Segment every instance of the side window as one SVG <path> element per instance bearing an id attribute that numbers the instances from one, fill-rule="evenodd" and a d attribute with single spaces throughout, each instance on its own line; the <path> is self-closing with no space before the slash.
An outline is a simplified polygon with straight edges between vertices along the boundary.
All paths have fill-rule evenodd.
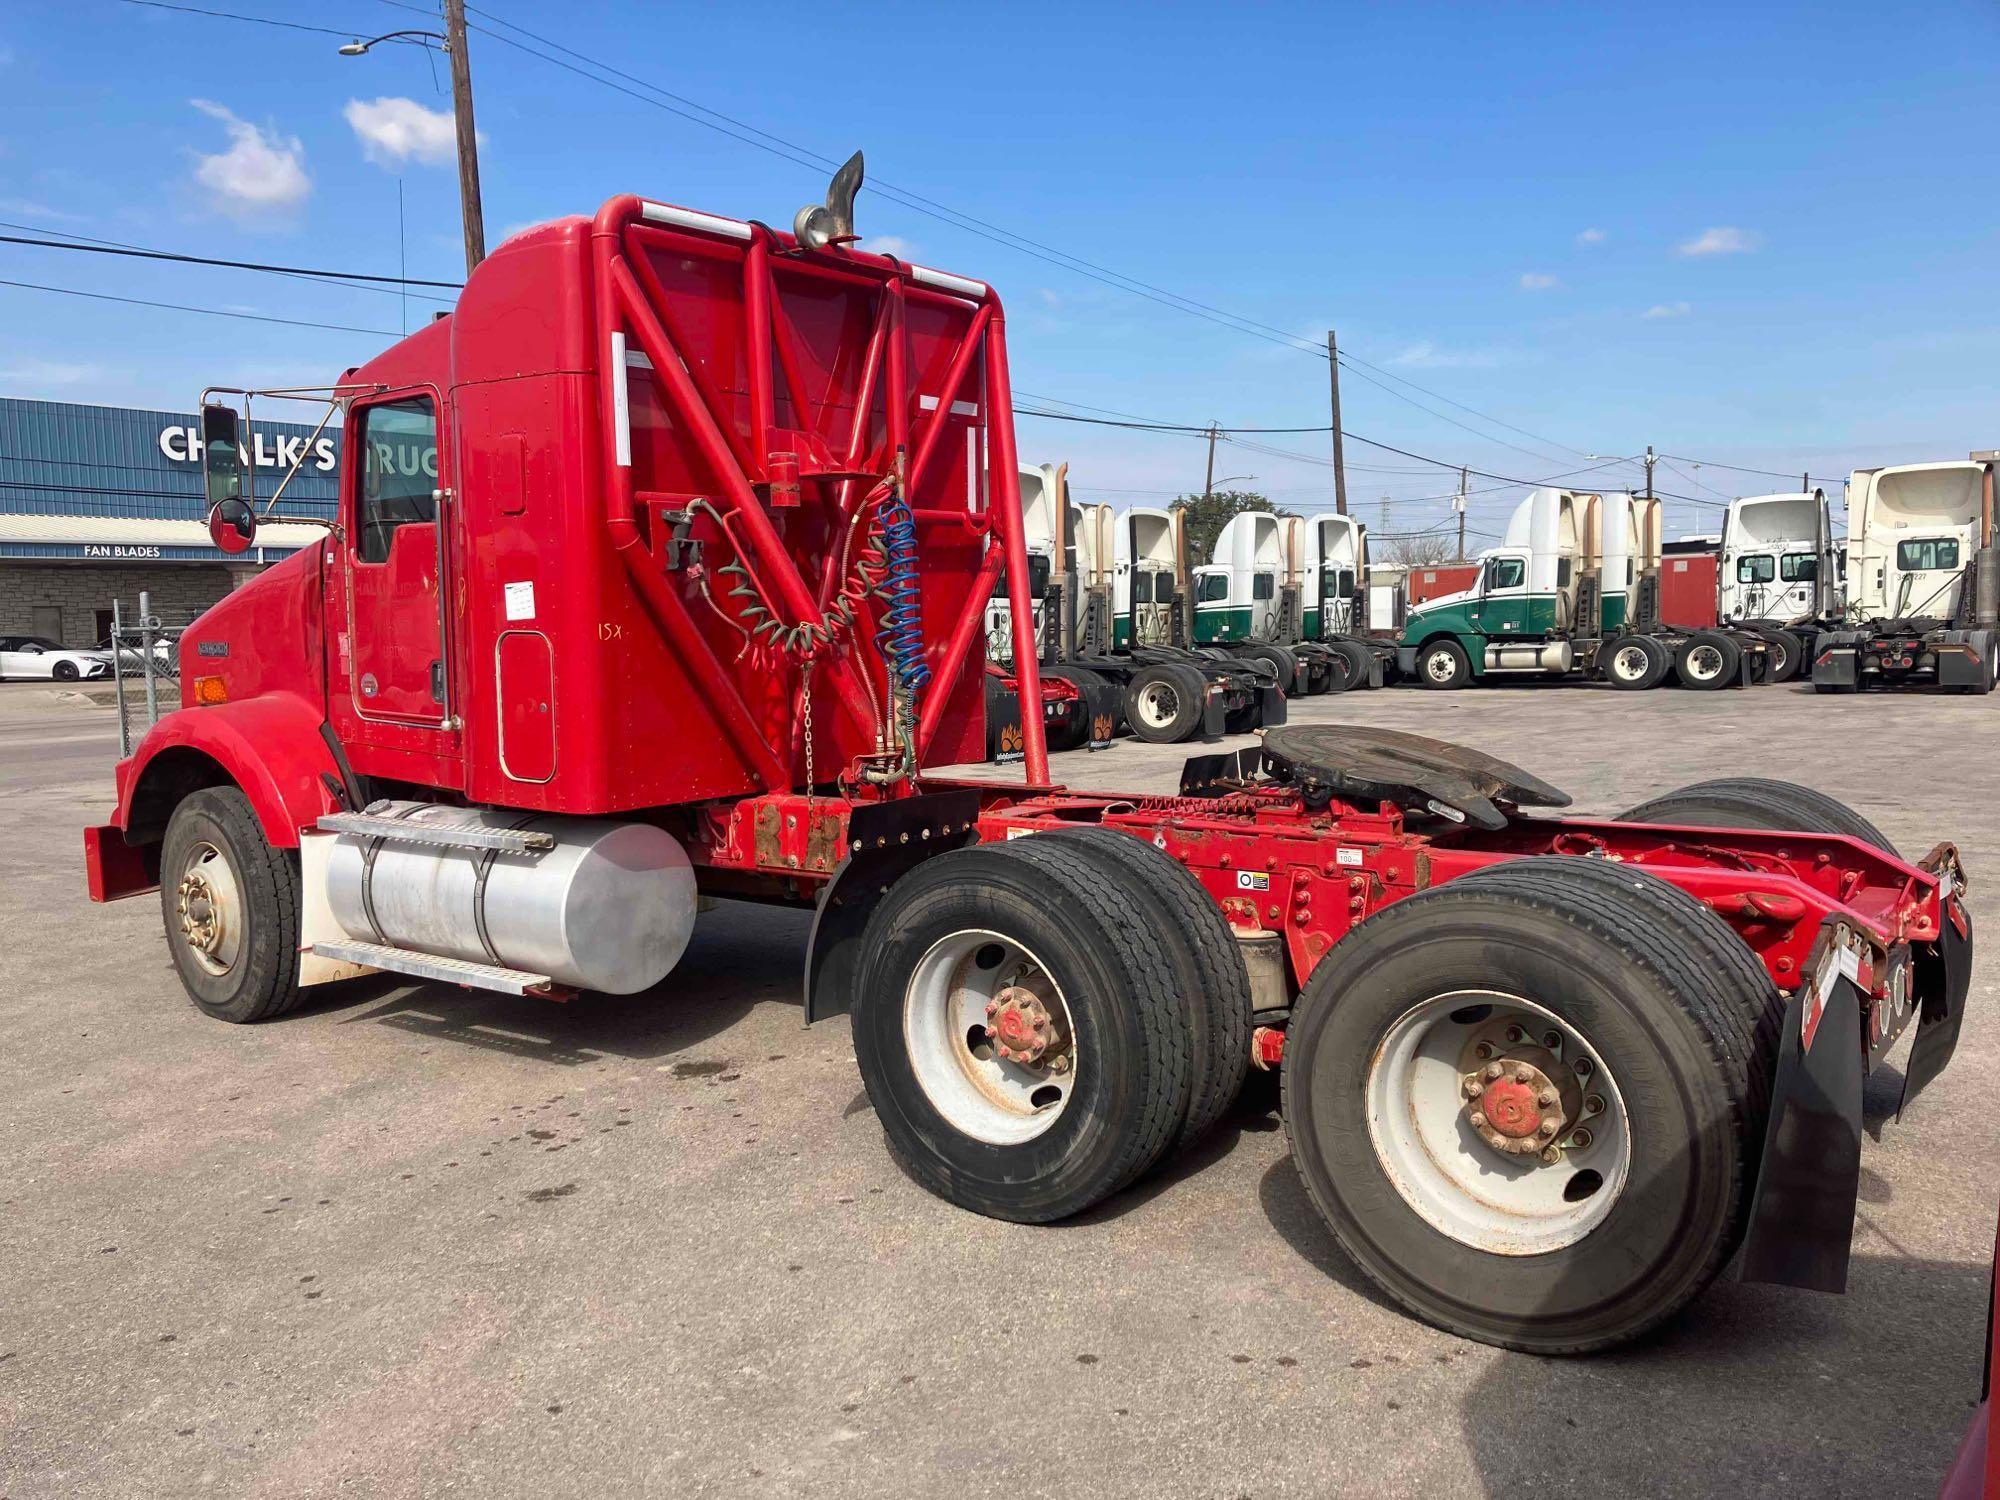
<path id="1" fill-rule="evenodd" d="M 1780 576 L 1783 581 L 1790 582 L 1811 581 L 1817 579 L 1818 559 L 1814 554 L 1807 553 L 1784 554 L 1779 561 Z"/>
<path id="2" fill-rule="evenodd" d="M 439 482 L 436 415 L 430 399 L 418 396 L 363 408 L 348 451 L 361 454 L 357 488 L 357 559 L 366 564 L 387 562 L 395 529 L 404 524 L 433 522 L 436 517 L 434 492 Z"/>
<path id="3" fill-rule="evenodd" d="M 1775 564 L 1772 556 L 1765 554 L 1753 554 L 1740 557 L 1737 568 L 1738 582 L 1759 584 L 1771 582 L 1775 576 Z"/>
<path id="4" fill-rule="evenodd" d="M 1353 598 L 1355 594 L 1355 574 L 1351 569 L 1338 569 L 1332 597 L 1345 600 Z"/>
<path id="5" fill-rule="evenodd" d="M 1203 576 L 1199 598 L 1201 602 L 1227 602 L 1229 581 L 1227 573 L 1217 573 Z"/>
<path id="6" fill-rule="evenodd" d="M 1143 571 L 1134 571 L 1131 581 L 1131 601 L 1134 605 L 1151 604 L 1153 600 L 1153 574 Z"/>
<path id="7" fill-rule="evenodd" d="M 1506 590 L 1521 587 L 1525 576 L 1525 562 L 1517 558 L 1492 558 L 1487 565 L 1486 587 L 1489 591 Z"/>
<path id="8" fill-rule="evenodd" d="M 1255 601 L 1271 600 L 1275 594 L 1275 574 L 1260 571 L 1253 574 L 1253 583 L 1252 596 Z"/>
<path id="9" fill-rule="evenodd" d="M 1898 544 L 1897 560 L 1899 571 L 1924 571 L 1953 569 L 1959 566 L 1959 542 L 1953 538 L 1904 541 Z"/>
<path id="10" fill-rule="evenodd" d="M 1572 574 L 1572 560 L 1567 557 L 1559 557 L 1557 565 L 1557 589 L 1564 589 L 1570 585 Z"/>

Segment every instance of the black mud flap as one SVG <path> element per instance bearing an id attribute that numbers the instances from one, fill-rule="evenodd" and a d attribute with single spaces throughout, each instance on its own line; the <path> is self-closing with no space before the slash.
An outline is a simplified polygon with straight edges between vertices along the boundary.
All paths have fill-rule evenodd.
<path id="1" fill-rule="evenodd" d="M 1864 1063 L 1861 1041 L 1861 995 L 1833 932 L 1822 932 L 1801 984 L 1786 1005 L 1772 1104 L 1750 1215 L 1740 1279 L 1836 1293 L 1845 1291 L 1859 1184 Z"/>
<path id="2" fill-rule="evenodd" d="M 1199 738 L 1204 742 L 1213 743 L 1223 738 L 1226 729 L 1227 713 L 1224 687 L 1214 679 L 1210 679 L 1206 687 Z"/>
<path id="3" fill-rule="evenodd" d="M 986 744 L 988 761 L 999 764 L 1022 760 L 1024 753 L 1024 735 L 1018 694 L 1006 687 L 1001 679 L 989 674 L 985 680 Z"/>
<path id="4" fill-rule="evenodd" d="M 849 813 L 847 851 L 820 896 L 810 932 L 804 972 L 804 1021 L 806 1025 L 847 1011 L 864 930 L 877 902 L 896 880 L 932 855 L 961 847 L 972 840 L 979 813 L 978 793 L 967 790 L 935 793 L 878 803 L 856 804 Z"/>
<path id="5" fill-rule="evenodd" d="M 1971 918 L 1955 895 L 1943 902 L 1945 919 L 1935 953 L 1918 955 L 1916 975 L 1921 1004 L 1917 1033 L 1906 1063 L 1904 1087 L 1898 1110 L 1899 1115 L 1949 1063 L 1958 1042 L 1970 984 L 1973 948 Z"/>
<path id="6" fill-rule="evenodd" d="M 1259 688 L 1259 722 L 1265 728 L 1281 726 L 1287 722 L 1288 710 L 1286 695 L 1279 687 Z"/>

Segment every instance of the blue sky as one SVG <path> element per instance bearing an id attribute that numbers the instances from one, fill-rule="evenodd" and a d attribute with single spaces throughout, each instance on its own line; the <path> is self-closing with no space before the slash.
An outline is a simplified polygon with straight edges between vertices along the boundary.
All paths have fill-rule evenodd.
<path id="1" fill-rule="evenodd" d="M 1661 488 L 1704 498 L 1786 486 L 1717 463 L 1824 474 L 1999 445 L 2000 195 L 1995 193 L 1992 75 L 2000 13 L 1993 5 L 1355 6 L 832 5 L 479 4 L 472 45 L 489 235 L 631 191 L 785 225 L 826 175 L 584 78 L 494 37 L 508 21 L 827 158 L 865 147 L 871 177 L 1317 345 L 1336 326 L 1344 349 L 1425 390 L 1377 379 L 1464 427 L 1345 375 L 1346 426 L 1422 453 L 1525 479 L 1644 449 L 1712 461 L 1660 470 Z M 454 278 L 462 270 L 444 65 L 407 46 L 342 59 L 335 36 L 94 0 L 0 11 L 0 222 L 159 248 L 341 268 Z M 1309 354 L 1161 306 L 871 193 L 862 196 L 860 230 L 909 257 L 991 280 L 1009 302 L 1016 386 L 1044 397 L 1174 421 L 1286 427 L 1326 421 L 1326 363 Z M 0 394 L 185 408 L 204 383 L 322 382 L 387 342 L 380 333 L 313 330 L 128 307 L 0 286 Z M 0 245 L 3 278 L 395 333 L 405 312 L 395 295 Z M 1024 418 L 1023 456 L 1067 460 L 1083 498 L 1155 504 L 1202 481 L 1201 441 Z M 1331 503 L 1324 434 L 1224 446 L 1217 467 L 1299 509 Z M 1392 531 L 1444 518 L 1442 472 L 1350 443 L 1350 496 L 1372 525 L 1390 494 Z M 217 9 L 367 34 L 428 21 L 385 0 L 190 0 Z M 1474 479 L 1473 532 L 1494 529 L 1520 491 Z M 1673 509 L 1668 533 L 1713 526 L 1713 511 Z M 1589 482 L 1635 482 L 1623 465 Z M 408 228 L 398 251 L 397 182 Z"/>

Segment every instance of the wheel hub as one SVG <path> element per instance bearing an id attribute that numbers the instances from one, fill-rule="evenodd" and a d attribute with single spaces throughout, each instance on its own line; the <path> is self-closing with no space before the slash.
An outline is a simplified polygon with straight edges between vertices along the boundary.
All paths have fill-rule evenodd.
<path id="1" fill-rule="evenodd" d="M 191 871 L 183 877 L 177 888 L 177 907 L 182 934 L 191 947 L 205 954 L 214 955 L 221 943 L 222 931 L 214 890 L 199 871 Z"/>
<path id="2" fill-rule="evenodd" d="M 1060 1072 L 1068 1066 L 1063 1053 L 1065 1042 L 1049 1009 L 1034 992 L 1016 984 L 1003 987 L 986 1007 L 988 1022 L 986 1034 L 993 1042 L 996 1055 L 1007 1061 L 1030 1066 L 1045 1065 Z"/>
<path id="3" fill-rule="evenodd" d="M 1487 1146 L 1507 1156 L 1534 1154 L 1555 1148 L 1555 1143 L 1568 1120 L 1560 1087 L 1545 1069 L 1519 1055 L 1490 1062 L 1465 1077 L 1463 1110 L 1472 1129 Z"/>

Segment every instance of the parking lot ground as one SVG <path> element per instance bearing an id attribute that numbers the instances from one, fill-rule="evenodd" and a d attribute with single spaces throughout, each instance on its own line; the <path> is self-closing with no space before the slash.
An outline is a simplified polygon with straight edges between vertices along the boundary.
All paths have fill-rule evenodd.
<path id="1" fill-rule="evenodd" d="M 845 1019 L 802 1030 L 797 989 L 806 917 L 728 903 L 704 918 L 682 967 L 653 993 L 556 1005 L 375 978 L 337 989 L 279 1023 L 237 1029 L 202 1019 L 180 996 L 151 898 L 94 909 L 83 896 L 79 828 L 109 807 L 113 715 L 10 688 L 0 694 L 0 880 L 10 899 L 0 967 L 0 1496 L 333 1495 L 1215 1496 L 1931 1494 L 1977 1397 L 2000 1164 L 1992 1098 L 2000 1051 L 2000 948 L 1982 950 L 1956 1062 L 1899 1124 L 1893 1066 L 1873 1081 L 1854 1270 L 1844 1299 L 1720 1282 L 1657 1338 L 1610 1356 L 1557 1362 L 1503 1353 L 1428 1329 L 1387 1304 L 1344 1259 L 1304 1198 L 1274 1116 L 1241 1111 L 1194 1154 L 1077 1222 L 1039 1229 L 981 1220 L 925 1194 L 891 1164 L 855 1072 Z M 1717 694 L 1540 689 L 1360 693 L 1296 703 L 1294 720 L 1379 724 L 1463 740 L 1523 764 L 1604 813 L 1701 777 L 1732 773 L 1804 779 L 1849 802 L 1912 855 L 1953 837 L 1966 851 L 1975 923 L 2000 935 L 2000 766 L 1989 749 L 2000 702 L 1935 696 L 1831 698 L 1775 687 Z M 1130 743 L 1058 758 L 1057 776 L 1080 786 L 1169 790 L 1187 750 Z"/>

